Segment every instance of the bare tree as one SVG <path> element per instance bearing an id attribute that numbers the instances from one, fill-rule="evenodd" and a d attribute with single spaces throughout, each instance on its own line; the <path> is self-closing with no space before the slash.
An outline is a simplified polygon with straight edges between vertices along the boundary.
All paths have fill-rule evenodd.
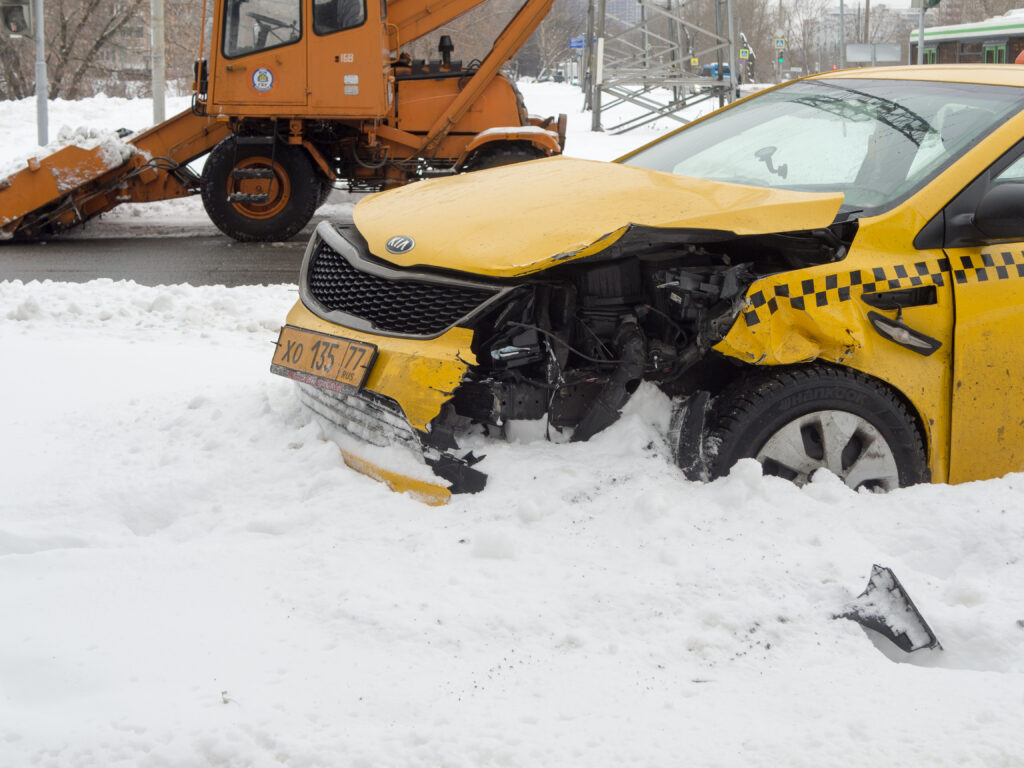
<path id="1" fill-rule="evenodd" d="M 568 45 L 571 38 L 584 34 L 586 23 L 586 4 L 580 0 L 555 0 L 551 10 L 515 58 L 520 63 L 519 70 L 520 74 L 537 75 L 545 69 L 553 69 L 573 55 Z"/>
<path id="2" fill-rule="evenodd" d="M 200 49 L 199 45 L 204 23 L 202 18 L 203 0 L 165 0 L 165 21 L 166 73 L 168 82 L 173 84 L 172 88 L 180 93 L 186 92 L 193 78 L 193 62 L 199 57 Z M 208 0 L 206 7 L 207 25 L 213 10 L 213 1 Z M 208 40 L 202 55 L 209 60 Z"/>
<path id="3" fill-rule="evenodd" d="M 438 42 L 442 34 L 450 36 L 455 46 L 454 58 L 462 60 L 465 65 L 474 60 L 483 59 L 490 51 L 494 41 L 522 4 L 522 0 L 490 0 L 465 13 L 426 36 L 402 46 L 402 51 L 407 53 L 415 59 L 438 59 Z"/>
<path id="4" fill-rule="evenodd" d="M 778 3 L 765 0 L 734 0 L 733 7 L 737 34 L 741 32 L 745 35 L 750 46 L 758 57 L 755 69 L 755 79 L 759 78 L 763 80 L 770 79 L 773 55 L 775 54 L 774 41 L 780 31 L 786 31 L 788 19 L 781 16 L 782 6 Z M 795 41 L 799 39 L 796 33 L 785 34 L 787 39 Z M 799 29 L 799 21 L 795 28 Z"/>
<path id="5" fill-rule="evenodd" d="M 31 47 L 34 51 L 34 46 L 31 40 L 21 40 L 3 39 L 0 44 L 0 98 L 7 99 L 19 99 L 28 97 L 33 91 L 33 81 L 26 78 L 20 62 L 24 53 L 19 49 Z"/>
<path id="6" fill-rule="evenodd" d="M 813 37 L 814 24 L 825 15 L 829 5 L 829 0 L 791 0 L 784 29 L 791 62 L 799 61 L 804 74 L 818 70 L 820 63 L 814 54 Z"/>
<path id="7" fill-rule="evenodd" d="M 62 97 L 72 99 L 94 94 L 98 89 L 117 90 L 123 86 L 126 70 L 145 68 L 144 51 L 148 49 L 148 41 L 144 37 L 146 27 L 141 12 L 144 0 L 49 0 L 44 6 L 47 43 L 46 57 L 50 98 Z M 3 95 L 9 98 L 22 98 L 28 95 L 27 83 L 34 82 L 35 45 L 14 45 L 6 40 L 0 52 L 0 62 L 7 87 Z"/>

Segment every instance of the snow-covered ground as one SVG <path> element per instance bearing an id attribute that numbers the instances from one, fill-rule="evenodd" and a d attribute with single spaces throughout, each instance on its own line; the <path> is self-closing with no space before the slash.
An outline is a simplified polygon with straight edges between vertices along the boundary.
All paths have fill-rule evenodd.
<path id="1" fill-rule="evenodd" d="M 1021 475 L 954 487 L 924 486 L 882 495 L 856 494 L 826 474 L 804 489 L 761 475 L 757 464 L 743 461 L 727 479 L 704 485 L 687 482 L 672 465 L 664 438 L 670 404 L 652 388 L 639 391 L 619 423 L 586 444 L 492 443 L 480 468 L 491 475 L 486 491 L 428 508 L 345 468 L 337 448 L 299 406 L 292 384 L 267 372 L 277 328 L 296 297 L 294 286 L 240 287 L 143 286 L 101 280 L 83 284 L 0 282 L 0 700 L 0 766 L 430 767 L 761 766 L 1024 766 L 1024 480 Z M 945 648 L 904 656 L 836 615 L 863 587 L 875 562 L 893 567 Z M 148 103 L 57 105 L 104 128 L 145 126 Z M 35 135 L 12 106 L 0 120 L 1 163 L 14 157 Z M 568 151 L 610 158 L 629 148 L 627 140 L 575 129 Z M 578 91 L 545 83 L 526 92 L 531 111 L 570 111 Z M 171 215 L 160 205 L 131 217 L 155 224 Z"/>

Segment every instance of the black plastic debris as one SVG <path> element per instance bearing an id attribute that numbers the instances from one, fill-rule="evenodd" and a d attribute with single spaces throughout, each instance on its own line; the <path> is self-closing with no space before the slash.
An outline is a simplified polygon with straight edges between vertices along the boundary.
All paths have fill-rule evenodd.
<path id="1" fill-rule="evenodd" d="M 866 588 L 837 618 L 849 619 L 879 633 L 891 641 L 907 653 L 927 648 L 943 649 L 937 638 L 891 569 L 875 564 Z"/>

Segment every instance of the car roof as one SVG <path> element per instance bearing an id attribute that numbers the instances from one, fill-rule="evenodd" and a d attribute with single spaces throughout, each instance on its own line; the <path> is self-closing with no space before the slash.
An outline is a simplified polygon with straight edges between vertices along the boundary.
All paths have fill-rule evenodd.
<path id="1" fill-rule="evenodd" d="M 880 67 L 849 69 L 815 75 L 811 79 L 875 79 L 932 81 L 956 83 L 986 84 L 1024 87 L 1024 66 L 1011 64 L 955 64 L 953 65 L 935 65 Z"/>

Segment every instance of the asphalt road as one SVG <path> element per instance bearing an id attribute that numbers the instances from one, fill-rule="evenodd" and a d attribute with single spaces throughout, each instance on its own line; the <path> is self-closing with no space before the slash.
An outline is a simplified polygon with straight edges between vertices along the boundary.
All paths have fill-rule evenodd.
<path id="1" fill-rule="evenodd" d="M 284 243 L 239 243 L 220 233 L 216 235 L 181 237 L 80 238 L 27 243 L 0 243 L 0 280 L 45 280 L 83 282 L 97 278 L 123 279 L 150 286 L 186 283 L 193 285 L 242 285 L 296 283 L 308 236 L 303 235 Z"/>

